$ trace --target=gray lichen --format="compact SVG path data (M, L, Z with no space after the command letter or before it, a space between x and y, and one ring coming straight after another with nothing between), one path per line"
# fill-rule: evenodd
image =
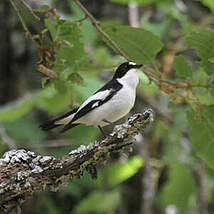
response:
M135 140L133 136L140 130L145 127L151 122L153 121L153 111L149 108L141 114L136 114L130 117L124 124L116 126L111 134L106 138L101 141L95 141L86 146L82 145L76 149L71 151L68 155L60 159L57 159L51 156L45 156L37 155L33 152L22 149L18 150L12 150L5 153L0 161L0 176L2 175L0 182L0 200L6 201L2 203L8 203L8 200L18 200L20 194L20 200L26 192L27 197L35 192L33 191L43 191L48 185L52 191L57 191L61 185L66 185L69 179L80 178L86 169L94 179L97 175L97 171L96 167L100 164L104 164L109 158L111 153L115 151L118 152L124 151L123 149L129 147ZM0 214L2 207L0 204ZM5 199L5 195L7 195L7 199Z
M80 145L77 149L73 150L68 154L70 155L74 155L84 153L87 149L88 148L84 145Z
M114 131L113 129L113 133L114 133L118 136L116 137L120 139L124 138L124 136L127 132L128 128L130 128L130 125L127 123L123 123L125 124L115 126Z
M35 166L33 170L32 169L32 173L39 173L43 172L43 169L39 166Z

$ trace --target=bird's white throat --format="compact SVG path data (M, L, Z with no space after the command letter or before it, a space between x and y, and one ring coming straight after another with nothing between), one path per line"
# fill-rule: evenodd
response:
M118 78L117 81L123 85L124 87L124 85L128 85L130 87L134 89L135 88L136 88L139 82L139 77L137 69L130 69L122 78Z

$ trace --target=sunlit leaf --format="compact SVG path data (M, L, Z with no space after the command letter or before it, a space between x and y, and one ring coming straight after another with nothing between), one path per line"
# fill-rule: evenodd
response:
M100 182L104 182L103 181L109 185L109 186L113 186L118 184L126 180L135 174L143 165L143 161L141 157L139 156L134 156L125 162L119 163L121 162L117 162L104 169L101 174L100 174L98 179L99 181Z

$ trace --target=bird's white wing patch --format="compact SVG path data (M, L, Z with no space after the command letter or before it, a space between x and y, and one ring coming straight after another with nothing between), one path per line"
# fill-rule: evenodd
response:
M135 65L137 64L133 62L129 62L129 65Z
M104 90L106 91L102 91L95 94L90 97L81 105L76 113L77 113L89 103L94 100L105 100L105 99L111 92L111 90ZM97 102L93 104L93 107L97 106L99 103L100 102Z
M95 102L92 106L93 109L95 107L98 106L100 101Z

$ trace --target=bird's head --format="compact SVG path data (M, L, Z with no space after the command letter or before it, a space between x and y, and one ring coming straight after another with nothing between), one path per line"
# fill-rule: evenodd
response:
M126 63L122 63L117 69L115 73L113 78L115 79L122 78L128 74L129 73L131 73L128 71L138 71L136 70L142 67L142 64L137 64L133 62L124 62Z

